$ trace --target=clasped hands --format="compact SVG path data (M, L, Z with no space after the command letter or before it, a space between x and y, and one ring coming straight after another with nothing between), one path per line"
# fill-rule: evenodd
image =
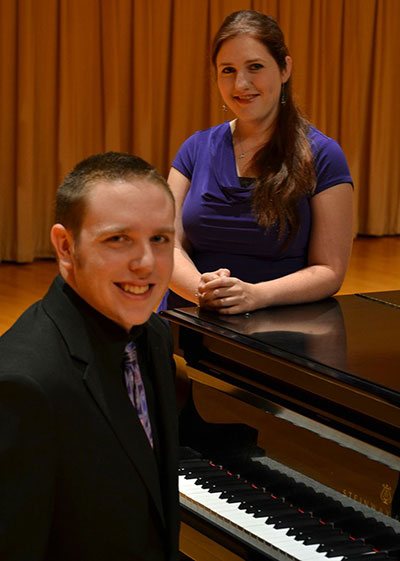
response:
M257 308L255 296L255 285L242 281L235 277L231 277L228 269L222 268L215 271L204 273L201 276L198 288L196 295L198 299L199 306L215 311L221 314L238 314L247 312Z

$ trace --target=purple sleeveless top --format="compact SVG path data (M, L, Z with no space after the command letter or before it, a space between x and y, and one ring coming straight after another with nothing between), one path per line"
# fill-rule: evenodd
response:
M306 267L311 224L310 198L304 197L299 201L300 223L299 231L286 249L282 250L285 240L279 241L277 229L273 228L267 231L258 225L252 209L252 186L241 183L237 174L230 126L228 122L194 134L185 141L171 164L192 182L184 203L182 217L185 234L192 247L191 258L200 272L212 271L222 267L230 269L231 275L247 282L256 283L281 277ZM317 182L315 194L340 183L352 183L348 166L342 150L336 141L324 135L313 127L309 129L309 140L314 159L314 165ZM160 310L194 305L168 290L160 306Z

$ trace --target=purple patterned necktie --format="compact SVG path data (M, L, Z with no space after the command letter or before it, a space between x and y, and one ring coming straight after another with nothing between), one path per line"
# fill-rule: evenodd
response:
M152 447L153 447L152 429L148 412L145 389L141 375L137 357L135 342L129 342L125 348L125 368L124 372L126 385L129 397L132 403L136 409L141 423Z

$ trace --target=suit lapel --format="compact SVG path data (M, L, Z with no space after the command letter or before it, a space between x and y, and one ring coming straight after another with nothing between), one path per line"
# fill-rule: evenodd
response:
M152 497L160 513L162 520L164 520L158 470L155 456L140 422L127 394L121 394L116 384L110 382L109 377L100 375L97 365L90 364L87 369L84 376L84 383L107 419L116 437L127 454L138 472Z

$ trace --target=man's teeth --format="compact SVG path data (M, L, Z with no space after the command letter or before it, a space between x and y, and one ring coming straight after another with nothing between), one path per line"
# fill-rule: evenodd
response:
M149 289L149 285L140 286L128 284L120 284L121 288L126 292L134 294L142 294L148 291Z

